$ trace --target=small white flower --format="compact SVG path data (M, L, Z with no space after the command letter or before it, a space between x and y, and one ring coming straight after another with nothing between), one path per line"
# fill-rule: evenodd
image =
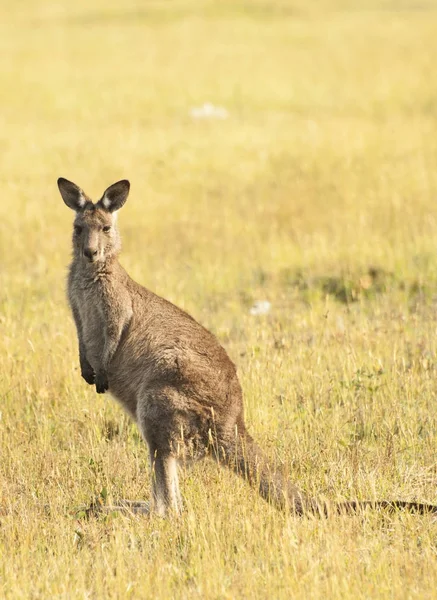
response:
M264 315L269 313L271 309L271 304L269 301L265 300L259 300L261 301L256 301L249 311L251 315Z
M224 107L216 106L208 102L198 107L193 107L190 111L190 117L197 119L221 119L223 120L229 117L228 111Z

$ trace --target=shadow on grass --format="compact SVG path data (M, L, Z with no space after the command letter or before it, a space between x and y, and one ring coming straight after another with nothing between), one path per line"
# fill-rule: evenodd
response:
M406 291L411 300L431 298L433 289L432 282L423 282L415 278L409 281L397 277L392 273L378 267L370 266L365 273L357 274L321 275L309 276L300 270L293 271L286 269L280 272L279 277L282 286L295 288L304 299L309 300L315 297L323 297L330 296L340 303L347 304L377 297L382 294L395 290L401 290Z

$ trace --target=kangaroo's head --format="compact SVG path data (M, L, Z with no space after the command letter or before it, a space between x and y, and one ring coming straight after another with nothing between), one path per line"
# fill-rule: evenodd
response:
M97 203L93 203L85 193L75 184L63 178L58 178L58 185L61 195L66 205L76 212L74 223L73 244L74 255L76 259L82 260L87 263L102 263L109 257L117 254L120 248L120 238L116 224L117 211L123 206L129 194L130 184L127 180L120 181L107 188L102 197Z

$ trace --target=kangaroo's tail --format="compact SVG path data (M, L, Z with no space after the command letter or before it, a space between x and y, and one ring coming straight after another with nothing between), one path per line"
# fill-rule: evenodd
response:
M355 514L360 512L365 509L382 510L389 512L395 512L399 510L403 510L407 512L419 514L437 514L437 505L434 505L425 503L397 500L390 501L384 500L379 501L347 501L334 504L331 510L338 514Z
M246 480L253 487L257 490L263 498L282 510L288 510L297 515L304 515L327 516L334 514L347 515L356 514L368 509L392 512L399 510L420 514L437 514L437 505L397 500L391 501L349 501L334 503L320 502L307 496L295 485L288 478L281 468L275 468L262 450L244 428L239 430L238 436L220 442L215 451L216 458Z

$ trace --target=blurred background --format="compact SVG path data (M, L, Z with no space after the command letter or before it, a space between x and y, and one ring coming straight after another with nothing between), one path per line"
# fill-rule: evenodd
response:
M421 274L434 250L436 170L436 75L435 2L396 0L321 0L311 3L295 0L191 0L58 2L22 0L3 4L1 47L1 136L5 214L2 220L1 252L12 269L58 277L68 249L66 234L71 218L57 196L56 179L60 174L76 182L96 199L108 185L121 177L132 180L132 196L122 218L126 264L155 288L167 293L175 288L174 273L188 298L199 290L203 298L228 293L230 287L244 295L270 277L291 283L307 274L362 277L372 266L408 278L419 261Z

